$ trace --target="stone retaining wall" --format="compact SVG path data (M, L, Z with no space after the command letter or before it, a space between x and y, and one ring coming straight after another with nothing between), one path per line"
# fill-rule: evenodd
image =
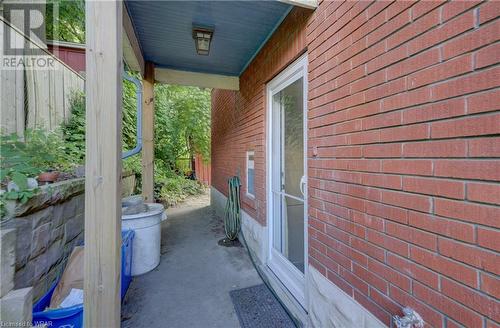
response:
M1 229L15 229L16 238L11 238L15 244L15 262L15 272L13 278L2 276L2 285L12 285L4 279L13 279L14 289L18 289L33 286L33 301L39 299L50 287L61 274L67 259L74 246L83 242L84 218L84 179L73 179L42 187L40 192L25 204L11 203L6 206L11 216L2 222Z

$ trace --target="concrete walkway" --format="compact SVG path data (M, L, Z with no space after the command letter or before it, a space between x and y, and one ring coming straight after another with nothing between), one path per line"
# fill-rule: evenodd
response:
M240 327L229 295L229 291L259 284L262 282L243 247L225 247L217 245L217 241L224 237L222 219L215 216L210 208L208 194L200 197L190 199L181 206L167 210L168 219L162 225L162 253L160 265L151 272L134 278L126 297L122 310L122 327L166 327L170 328L183 327Z

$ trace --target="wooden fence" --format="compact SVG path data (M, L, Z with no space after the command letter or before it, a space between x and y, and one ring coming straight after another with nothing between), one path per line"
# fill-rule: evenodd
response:
M68 119L70 115L69 101L73 92L84 90L84 78L56 57L30 40L14 27L0 18L0 37L3 41L3 33L13 33L27 45L19 54L26 58L30 56L43 54L53 59L53 65L43 68L31 69L23 65L17 69L1 69L0 74L0 81L1 94L0 101L1 117L1 130L2 134L16 133L22 137L25 129L32 128L43 128L51 131Z
M211 186L211 166L210 162L205 162L200 154L197 154L195 158L195 168L196 176L197 180L203 183L208 186Z

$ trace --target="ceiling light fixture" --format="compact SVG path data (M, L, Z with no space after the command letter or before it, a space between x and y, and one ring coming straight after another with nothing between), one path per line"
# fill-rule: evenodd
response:
M193 38L195 41L196 50L199 55L209 55L210 47L213 36L213 33L214 29L209 27L207 27L193 26Z

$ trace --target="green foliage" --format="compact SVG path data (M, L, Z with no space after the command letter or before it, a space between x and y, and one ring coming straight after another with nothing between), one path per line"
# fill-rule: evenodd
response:
M81 92L73 92L70 97L71 116L68 122L62 126L62 129L65 141L74 145L76 151L73 155L83 162L85 154L85 95ZM125 80L123 84L123 113L122 130L123 150L131 149L135 147L136 143L136 116L137 110L135 85Z
M0 159L0 180L3 180L8 177L21 183L21 187L26 182L19 182L21 174L24 178L36 176L40 172L40 168L38 168L32 164L32 155L28 153L26 144L19 140L19 137L15 134L10 134L12 135L0 136L0 143L1 148ZM45 154L41 154L41 156L45 156Z
M63 137L66 143L73 145L73 151L72 155L76 162L83 163L85 156L85 96L83 92L76 91L71 94L69 102L70 102L71 116L67 123L62 125Z
M79 43L84 44L85 42L85 0L48 0L46 7L46 33L48 39Z
M27 129L24 134L24 140L19 138L17 134L13 134L0 137L0 145L1 149L0 158L0 181L7 184L7 181L12 181L18 186L19 190L11 191L2 193L0 199L0 212L3 217L4 204L6 200L15 200L25 203L36 193L37 189L28 189L27 178L34 178L40 173L53 170L64 172L69 172L73 171L75 167L82 162L76 155L80 150L72 143L64 141L60 130L49 132L39 129Z
M205 190L202 184L195 180L186 179L185 177L175 175L159 181L155 184L155 197L161 201L168 206L175 205L186 198L191 195L195 195L200 194Z
M208 90L196 88L162 85L156 85L155 90L155 184L156 198L168 204L174 204L189 196L203 191L203 186L196 181L186 179L184 175L188 161L184 160L200 152L205 159L210 158L210 94ZM71 172L75 167L84 163L85 157L85 94L76 91L70 97L71 116L68 122L62 125L60 130L49 132L41 130L26 130L25 140L20 140L15 134L1 138L1 172L0 180L8 179L14 181L21 188L17 194L6 193L1 198L27 201L32 195L32 191L26 190L26 179L48 170ZM136 92L134 83L123 81L123 121L122 125L123 143L123 150L132 149L136 144ZM133 156L123 161L123 170L134 172L138 178L137 192L141 189L140 181L142 168L140 156Z
M198 181L190 180L183 177L186 170L186 163L189 164L189 160L184 160L198 153L205 159L210 159L210 90L191 87L164 85L155 85L155 197L160 200L168 206L174 205L183 200L190 195L202 194L204 188Z
M48 132L42 129L25 129L23 140L15 134L0 136L0 182L6 185L8 181L12 181L19 187L19 191L4 192L0 198L0 211L3 217L4 204L6 200L15 200L25 203L36 193L37 189L28 189L27 178L36 178L39 173L53 170L62 172L73 173L74 169L84 163L85 147L85 96L80 92L74 92L70 99L70 104L72 115L68 123L62 125L60 129Z
M197 181L188 179L181 175L177 174L169 168L167 168L164 162L160 159L155 159L154 164L154 195L155 199L163 203L167 206L175 205L191 195L201 194L204 190L204 186ZM123 160L123 167L124 171L133 171L138 178L136 188L137 193L141 192L141 156L133 156Z
M132 171L135 175L137 179L136 180L136 193L140 193L142 189L142 170L141 157L137 155L136 156L132 156L123 160L122 163L122 168L124 172Z
M29 129L25 131L24 140L22 140L15 134L0 137L1 154L0 181L7 177L15 181L18 186L22 188L25 184L20 181L21 175L25 178L34 177L38 174L45 171L55 170L65 172L73 170L80 162L75 160L74 154L78 151L72 143L65 142L61 135L60 131L47 132L41 129Z
M210 157L210 94L209 90L199 88L164 85L155 85L155 181L158 198L170 203L175 203L190 194L200 192L202 186L197 182L185 179L182 175L186 170L186 161L182 158L189 158L198 153L207 161ZM85 43L85 0L48 0L46 8L47 38L71 42ZM74 163L83 163L85 154L85 96L81 93L74 93L71 98L71 117L68 123L62 126L62 136L65 143L64 147L59 146L55 148L63 151L64 156L59 156L56 163L52 159L36 164L44 166L49 163L56 169L67 169ZM136 92L134 84L124 80L123 87L123 120L122 125L123 147L124 152L136 146ZM142 169L140 156L133 156L123 161L123 170L131 170L140 178ZM65 156L70 156L73 161L68 161Z
M0 202L0 212L3 217L4 213L5 200L12 200L22 202L20 203L25 204L28 200L34 196L38 189L24 189L26 190L12 191L6 192L1 195Z
M124 80L123 85L123 96L122 129L122 138L123 146L124 150L129 150L134 148L136 144L137 118L137 107L136 88L134 84L130 81Z
M186 158L199 153L206 159L210 159L210 91L206 89L202 89L195 87L189 87L166 85L155 85L155 156L164 160L167 166L174 170L179 169L175 162L180 158Z
M210 91L198 88L164 85L155 85L155 160L154 164L155 198L169 205L175 204L189 196L203 192L203 186L196 181L186 179L184 175L188 161L182 159L188 158L196 153L201 153L204 158L210 158ZM136 143L136 108L135 87L132 83L124 82L123 125L123 144L125 149L132 149ZM140 181L142 168L140 156L133 156L123 161L123 168L134 172ZM142 187L138 185L137 189L138 193Z

